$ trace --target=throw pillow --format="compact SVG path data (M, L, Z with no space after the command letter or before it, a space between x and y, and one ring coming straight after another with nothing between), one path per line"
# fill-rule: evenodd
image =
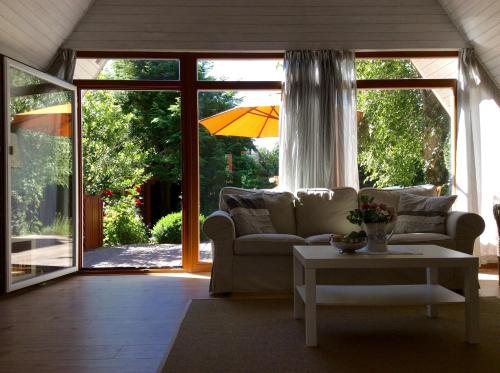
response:
M394 234L403 233L435 233L446 234L446 217L448 212L458 196L427 197L404 193L401 193L399 204L398 216L396 226L394 230Z
M324 234L347 234L359 230L359 226L350 223L347 219L350 210L357 208L357 193L355 189L347 187L345 188L336 188L332 190L321 188L302 189L297 191L297 195L298 201L296 205L297 234L302 237L307 237Z
M245 195L240 195L226 194L223 197L235 224L236 235L240 236L252 234L271 233L277 233L272 223L269 211L265 206L265 202L263 196L259 194Z

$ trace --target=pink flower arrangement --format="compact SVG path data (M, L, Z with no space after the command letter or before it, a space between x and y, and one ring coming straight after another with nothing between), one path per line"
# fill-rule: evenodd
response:
M366 196L361 196L361 203L360 208L350 211L347 218L351 223L356 224L361 226L364 222L366 224L375 223L387 223L391 222L395 220L397 216L394 208L382 203L378 204L373 202L374 198Z

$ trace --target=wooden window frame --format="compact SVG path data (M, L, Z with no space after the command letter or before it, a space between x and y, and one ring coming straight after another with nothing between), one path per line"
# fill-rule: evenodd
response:
M284 59L284 53L223 53L203 52L197 53L149 52L79 51L76 54L77 58L128 59L178 59L180 64L180 75L178 81L110 80L76 80L72 83L77 86L77 96L79 105L78 116L78 136L82 137L81 98L81 90L175 90L181 93L182 169L182 208L183 212L182 251L182 268L148 269L108 269L104 270L83 268L82 263L83 252L80 256L79 270L85 273L119 273L208 272L213 264L199 261L199 143L198 124L198 91L245 90L281 90L283 84L278 81L198 81L197 76L197 60L202 59ZM452 88L455 99L453 125L454 141L452 154L456 154L456 133L457 83L456 79L385 79L381 80L357 80L357 89L417 89ZM458 57L458 51L400 51L370 52L358 51L355 59L392 59L415 58L445 58ZM79 192L80 214L82 214L83 186L81 140L78 160L80 181ZM83 247L83 237L80 233L80 248ZM79 221L84 222L81 215Z

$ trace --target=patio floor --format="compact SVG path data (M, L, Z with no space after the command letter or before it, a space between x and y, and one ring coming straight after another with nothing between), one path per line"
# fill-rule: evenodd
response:
M182 244L132 244L130 245L122 245L118 246L104 247L84 252L83 257L83 268L151 268L182 267ZM211 261L212 257L212 250L211 243L200 243L200 261Z

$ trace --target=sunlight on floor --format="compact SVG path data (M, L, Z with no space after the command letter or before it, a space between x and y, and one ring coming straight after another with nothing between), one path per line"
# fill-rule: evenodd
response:
M157 276L168 277L183 278L204 279L210 280L210 273L204 273L206 272L200 273L176 272L172 272L170 273L149 273L146 275L151 276Z
M498 283L499 279L499 276L494 274L479 273L479 280L482 281L494 281Z

